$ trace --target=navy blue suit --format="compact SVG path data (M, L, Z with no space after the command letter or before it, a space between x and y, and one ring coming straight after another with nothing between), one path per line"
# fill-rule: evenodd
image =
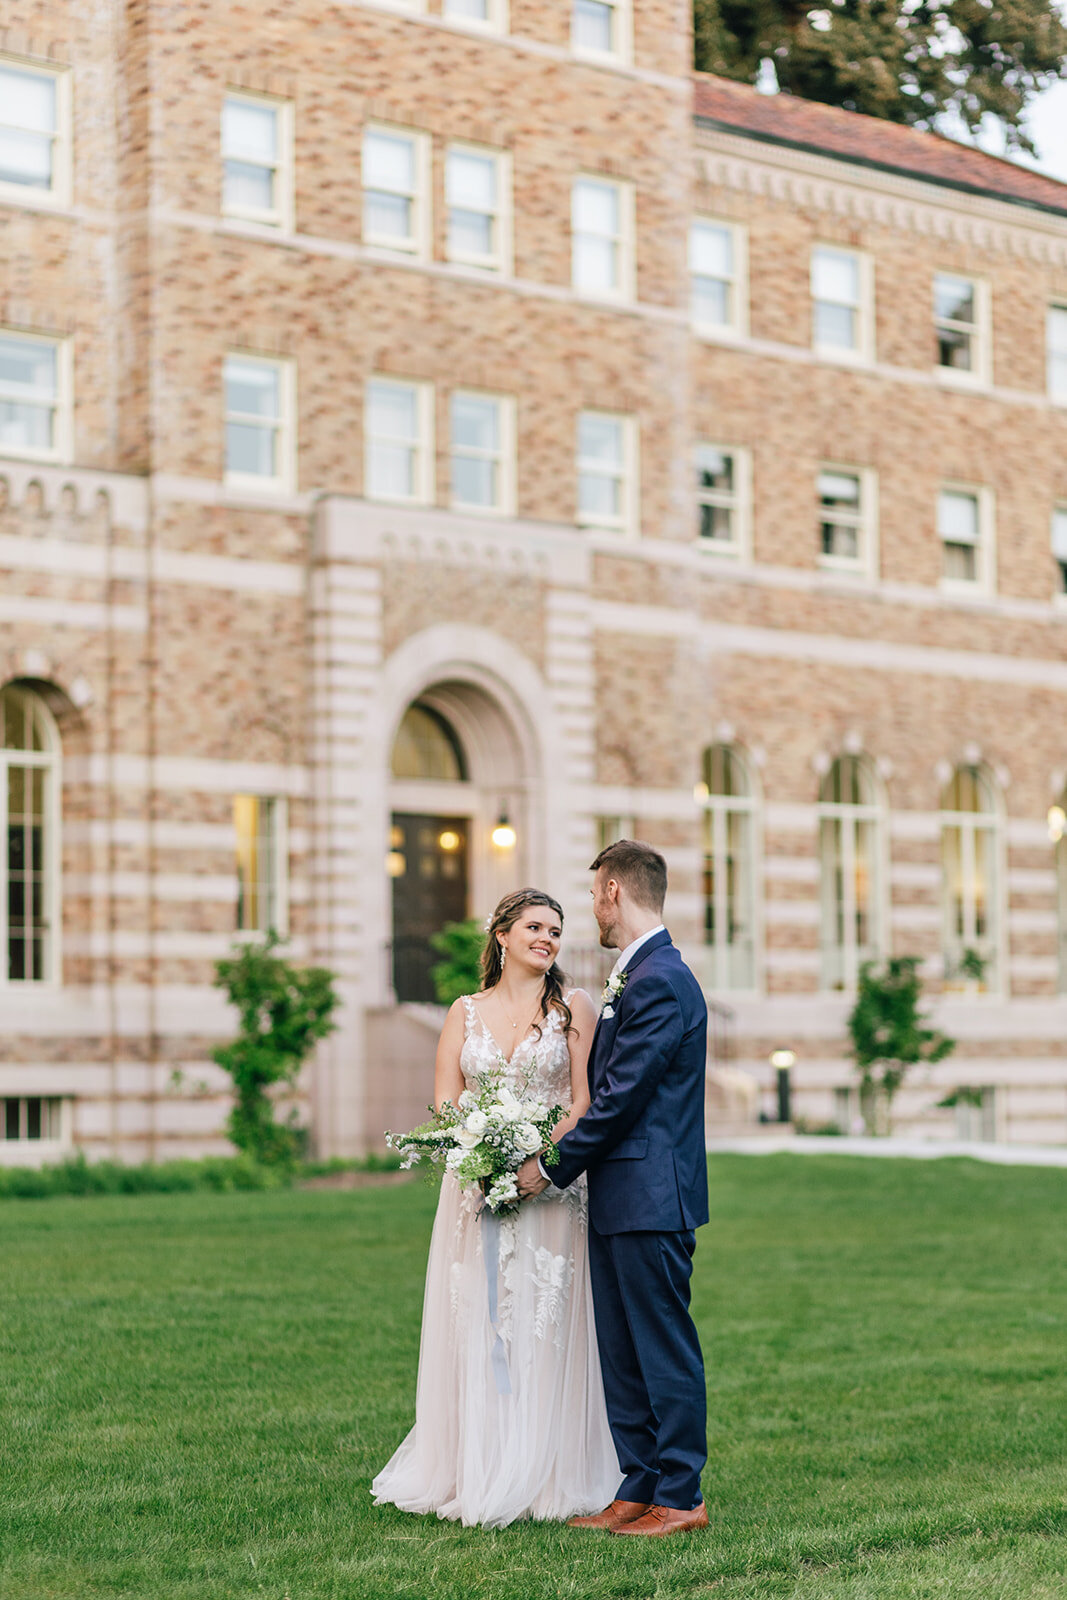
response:
M696 1228L709 1220L704 1125L707 1011L703 993L664 930L642 945L628 964L626 983L609 1016L598 1020L588 1064L591 1107L558 1146L560 1161L546 1170L554 1185L566 1188L583 1170L588 1172L591 1272L597 1333L609 1420L624 1477L617 1498L689 1510L701 1502L699 1476L706 1459L706 1400L702 1354L689 1311L691 1267Z

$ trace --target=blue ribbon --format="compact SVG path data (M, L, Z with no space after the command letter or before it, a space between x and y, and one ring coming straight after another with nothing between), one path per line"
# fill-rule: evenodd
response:
M491 1361L498 1394L507 1395L512 1394L512 1389L505 1348L497 1327L498 1309L498 1286L500 1247L500 1221L488 1206L484 1204L482 1212L483 1234L483 1251L487 1280L489 1319L494 1332L494 1341L491 1353Z

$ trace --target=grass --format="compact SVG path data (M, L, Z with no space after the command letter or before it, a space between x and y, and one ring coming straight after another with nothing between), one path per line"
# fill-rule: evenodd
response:
M1067 1173L1054 1170L789 1155L712 1161L712 1222L699 1241L694 1303L708 1359L711 1455L704 1485L714 1527L706 1537L644 1543L530 1524L490 1533L370 1507L368 1483L411 1422L423 1269L434 1196L422 1183L353 1192L283 1191L45 1199L0 1211L0 1595L6 1600L133 1597L154 1600L640 1600L1063 1600L1067 1587Z

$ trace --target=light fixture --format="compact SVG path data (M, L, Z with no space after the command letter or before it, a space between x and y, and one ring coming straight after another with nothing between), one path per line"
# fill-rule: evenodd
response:
M446 829L438 836L438 844L440 849L445 852L453 852L459 849L461 842L460 835L453 830Z
M777 1049L770 1054L770 1065L777 1070L788 1070L794 1066L796 1058L794 1052L788 1049Z
M1050 841L1056 843L1062 839L1067 828L1067 812L1059 805L1054 805L1049 808L1047 815L1048 832Z
M497 848L503 850L510 850L515 847L517 840L517 834L510 822L506 809L502 808L497 823L493 829L491 835L492 844Z
M703 781L695 783L693 790L693 796L696 803L701 804L709 798L710 792L709 785Z
M391 878L398 878L406 874L406 858L403 852L391 849L386 856L386 867L387 875Z

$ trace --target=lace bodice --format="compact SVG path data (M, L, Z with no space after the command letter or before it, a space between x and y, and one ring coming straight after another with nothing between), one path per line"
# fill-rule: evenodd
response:
M504 1082L517 1095L532 1094L548 1105L559 1104L568 1110L571 1102L570 1055L559 1012L553 1009L542 1023L540 1035L532 1031L520 1041L505 1069ZM464 996L466 1024L460 1063L466 1085L471 1088L487 1073L500 1067L501 1053L472 996Z

